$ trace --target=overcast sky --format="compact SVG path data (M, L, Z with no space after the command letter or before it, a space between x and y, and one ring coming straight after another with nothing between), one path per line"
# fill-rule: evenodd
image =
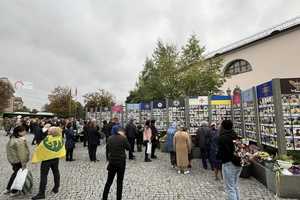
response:
M267 28L273 26L300 15L300 0L294 0L200 0L91 0L0 0L0 76L5 76L13 81L20 80L33 82L34 90L18 90L16 94L23 97L26 105L32 108L39 108L47 102L47 94L57 85L78 88L78 96L94 91L98 88L103 88L112 92L116 97L118 102L124 101L130 89L134 87L138 74L141 70L146 56L150 56L158 39L180 46L184 44L189 36L194 33L198 35L202 45L206 46L207 50L211 51Z

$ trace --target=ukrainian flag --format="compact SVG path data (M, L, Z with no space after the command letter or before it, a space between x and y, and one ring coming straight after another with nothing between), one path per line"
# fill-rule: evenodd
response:
M229 96L225 96L213 95L211 98L211 105L231 105L231 97Z
M34 151L32 158L32 163L37 163L43 161L50 160L56 158L60 158L65 157L66 153L66 152L62 137L61 135L56 136L48 135L36 148Z

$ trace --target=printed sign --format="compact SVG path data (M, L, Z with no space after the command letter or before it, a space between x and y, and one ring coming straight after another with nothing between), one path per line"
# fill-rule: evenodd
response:
M289 78L287 79L280 79L281 91L282 94L299 94L300 92L300 78Z
M257 86L256 88L257 90L257 98L260 99L266 97L273 96L272 85L272 81L268 81L270 82L267 82Z

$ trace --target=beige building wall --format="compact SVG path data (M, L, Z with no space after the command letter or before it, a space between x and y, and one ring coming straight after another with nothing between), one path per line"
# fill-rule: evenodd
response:
M265 40L257 42L252 45L223 55L224 61L224 65L223 69L232 61L238 59L243 59L248 61L252 67L253 71L241 74L235 75L228 79L226 83L223 85L222 90L225 91L228 87L232 90L238 85L242 90L247 89L251 87L270 80L274 78L283 78L300 77L300 28L299 28L292 31L277 35Z

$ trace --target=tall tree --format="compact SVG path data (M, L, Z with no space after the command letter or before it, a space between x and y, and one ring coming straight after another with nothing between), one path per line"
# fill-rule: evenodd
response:
M208 95L218 91L218 88L221 87L225 80L221 71L222 63L222 59L219 58L215 59L206 59L203 55L205 48L200 46L200 43L196 36L197 35L192 35L188 40L187 44L182 47L179 53L176 46L159 41L152 55L152 59L146 58L143 70L142 70L135 88L130 93L127 99L127 102L138 102L166 98L177 98L181 96L193 96Z
M49 101L49 103L47 107L47 111L50 112L54 113L60 117L74 117L75 113L75 103L76 103L73 99L71 93L71 89L68 87L63 87L59 86L55 88L48 97Z
M115 104L113 95L109 92L103 89L98 89L96 92L88 93L83 96L84 98L85 107L88 108L110 107Z
M180 75L181 83L180 87L183 94L187 96L191 96L208 95L218 91L218 88L221 87L225 80L224 79L220 69L222 65L222 59L205 59L203 55L204 51L205 51L205 47L201 47L199 41L195 35L192 35L185 46L182 49L180 57Z
M13 87L9 81L10 80L6 79L2 78L4 79L0 79L0 112L4 112L7 107L9 107L12 96L13 98L14 91Z

